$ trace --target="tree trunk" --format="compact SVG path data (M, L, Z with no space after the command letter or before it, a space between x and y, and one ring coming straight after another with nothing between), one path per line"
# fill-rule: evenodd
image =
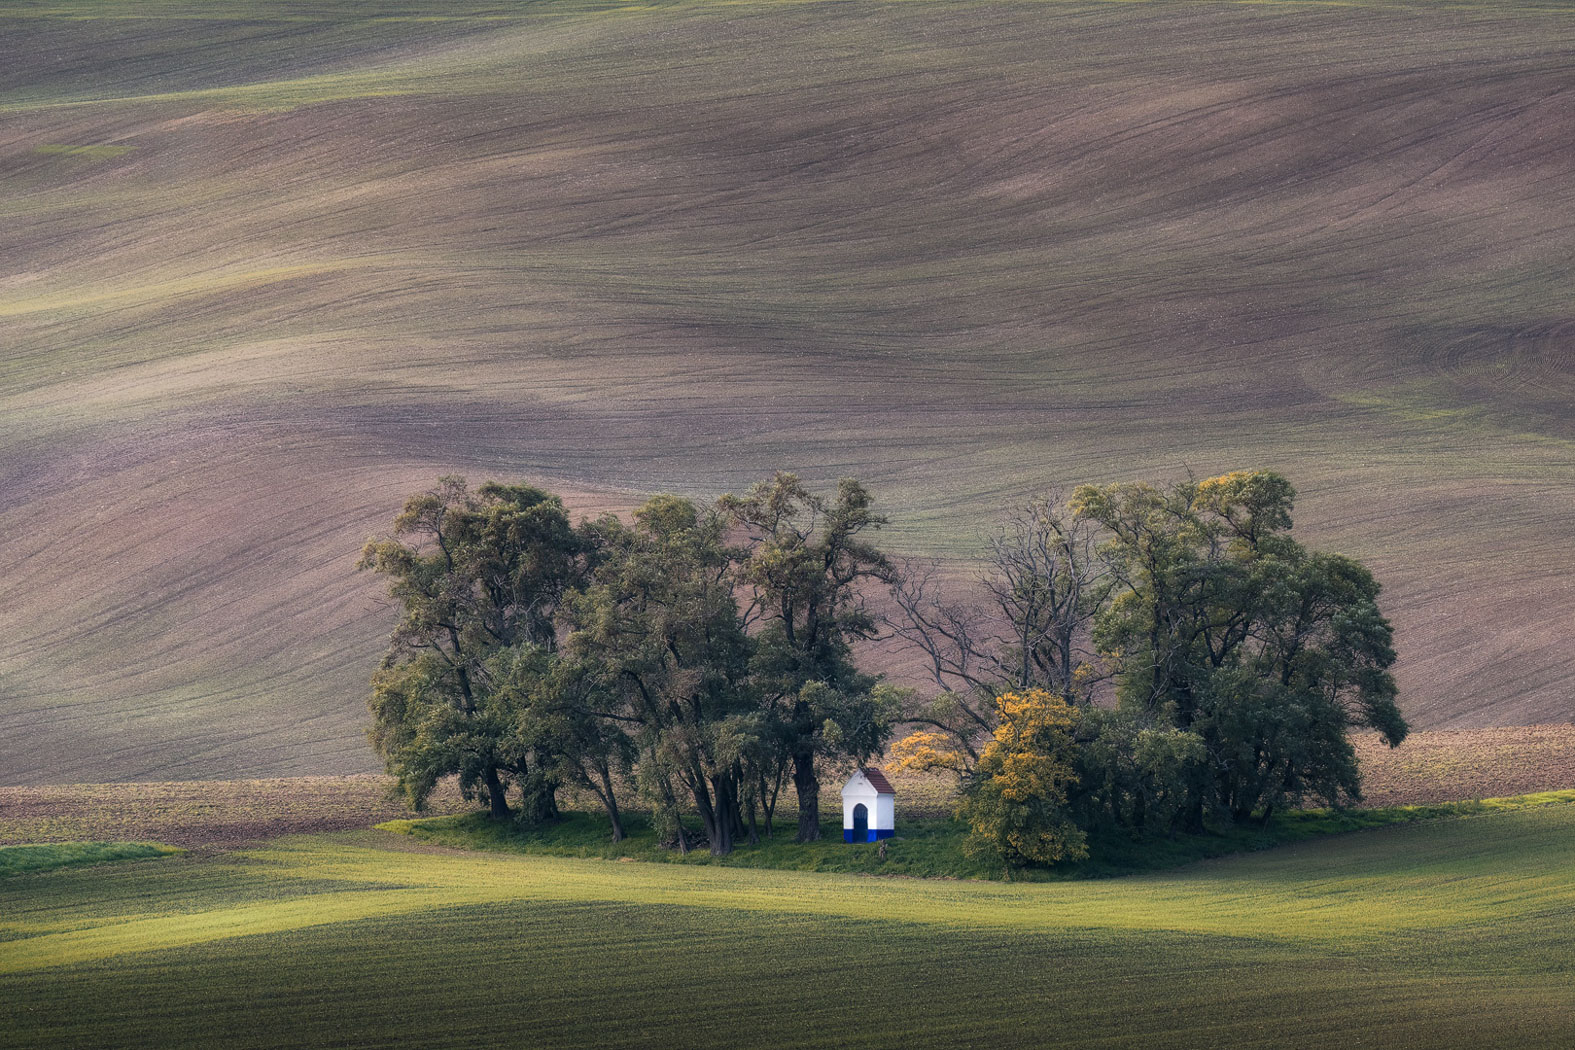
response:
M710 817L706 820L711 854L715 856L723 856L731 852L734 847L741 824L736 786L726 775L711 778L713 800Z
M710 847L711 854L717 856L727 855L733 847L735 829L738 825L738 807L736 792L730 792L726 776L708 778L702 774L697 764L692 770L693 778L687 780Z
M752 792L748 797L745 807L746 814L747 840L750 845L758 845L760 841L757 819L758 805L758 798Z
M819 784L815 769L813 752L794 754L793 779L798 798L799 812L797 842L804 843L818 841L820 837L819 800Z
M763 773L760 777L760 785L761 801L766 837L773 837L774 831L774 813L782 785L784 765L779 762L775 776L774 786L769 786Z
M730 823L724 819L716 822L713 828L709 829L710 847L710 853L714 856L724 856L730 853L734 846L732 830Z
M723 856L731 852L734 843L733 828L734 824L721 806L703 808L701 814L702 823L709 845L709 851L714 856Z
M523 823L533 826L557 821L560 816L555 797L556 787L548 783L531 784L527 781L522 787L523 798L520 818Z
M501 820L509 818L511 813L506 796L506 790L499 777L496 768L490 767L485 771L484 782L488 794L491 817L496 820Z
M602 785L602 801L611 821L612 833L612 841L616 843L621 842L625 837L617 802L608 770L602 767L598 770Z

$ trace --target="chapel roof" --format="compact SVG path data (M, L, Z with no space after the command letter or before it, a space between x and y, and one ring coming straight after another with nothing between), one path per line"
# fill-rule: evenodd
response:
M882 772L878 767L865 767L860 770L872 786L881 794L895 794L894 789Z

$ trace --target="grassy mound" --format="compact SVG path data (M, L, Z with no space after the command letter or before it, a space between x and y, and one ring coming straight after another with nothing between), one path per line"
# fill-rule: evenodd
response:
M389 821L376 826L434 845L462 849L566 857L929 878L1001 879L1048 881L1107 877L1170 869L1200 860L1262 850L1347 832L1422 821L1575 804L1575 790L1496 799L1374 809L1312 810L1284 813L1262 827L1233 827L1199 835L1145 836L1106 835L1090 840L1090 859L1045 870L1008 868L991 858L971 855L966 848L967 826L955 819L931 816L903 819L900 833L882 844L847 844L842 841L840 821L822 821L822 840L805 845L794 842L792 825L779 827L775 836L752 846L746 842L725 857L713 857L703 849L683 853L660 846L648 818L636 814L626 817L626 839L611 843L609 822L601 814L569 813L557 824L532 828L492 820L482 813Z
M44 844L0 845L0 877L28 872L35 872L64 867L107 863L117 861L167 856L185 852L176 847L155 843L123 842L68 842Z

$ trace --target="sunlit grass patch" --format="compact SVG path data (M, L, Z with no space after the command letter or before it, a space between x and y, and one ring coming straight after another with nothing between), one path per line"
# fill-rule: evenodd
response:
M967 829L951 818L931 816L904 820L898 835L879 844L849 844L842 841L840 818L821 821L821 840L811 843L796 842L796 819L778 820L773 834L752 845L746 842L725 857L712 857L704 847L685 853L659 846L649 818L639 813L625 816L626 839L612 844L607 819L600 814L568 813L560 823L540 828L524 828L479 814L391 821L377 826L431 844L464 849L537 855L832 873L850 873L928 878L1000 878L1006 874L999 864L965 855L961 845Z

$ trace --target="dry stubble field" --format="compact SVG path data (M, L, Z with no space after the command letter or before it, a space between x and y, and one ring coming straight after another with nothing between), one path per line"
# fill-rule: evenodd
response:
M370 772L361 697L391 619L353 555L410 492L442 473L529 478L565 492L581 511L623 506L661 487L707 497L786 466L821 482L857 473L892 513L891 546L967 560L990 518L1015 498L1050 485L1272 466L1300 486L1299 532L1371 563L1386 583L1407 713L1420 728L1569 721L1575 654L1569 507L1575 504L1570 247L1575 217L1575 93L1568 76L1569 7L1534 3L676 3L666 5L67 1L0 5L0 624L0 784Z

